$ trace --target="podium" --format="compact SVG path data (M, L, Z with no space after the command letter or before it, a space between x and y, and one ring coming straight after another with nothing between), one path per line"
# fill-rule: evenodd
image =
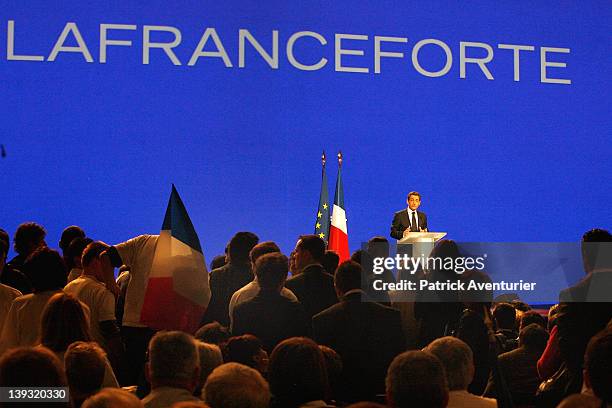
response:
M428 257L435 245L435 243L448 234L445 232L409 232L402 239L397 241L397 252L399 253L406 254L413 257Z
M409 232L406 236L396 242L398 245L405 244L411 244L425 242L436 244L435 243L439 240L448 234L445 232Z

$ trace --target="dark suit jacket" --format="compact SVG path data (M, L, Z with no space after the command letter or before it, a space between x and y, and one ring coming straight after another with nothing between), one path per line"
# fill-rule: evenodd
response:
M338 300L334 289L333 276L327 273L320 264L313 264L306 267L301 274L295 276L286 281L285 287L291 290L296 296L304 308L308 319L323 310L336 303Z
M514 350L504 353L498 356L498 362L499 368L510 392L514 405L528 405L535 403L535 394L541 381L540 381L537 370L537 362L541 354L540 350L530 349L523 346ZM497 398L496 386L497 386L493 373L491 373L484 395L485 397Z
M225 326L229 326L229 303L233 293L253 280L253 274L251 270L250 264L242 264L244 265L230 263L212 271L209 276L209 282L211 293L211 298L207 309L202 320L201 324L217 321Z
M410 222L407 210L406 208L395 213L394 216L391 227L391 231L390 236L396 239L402 239L404 230L410 227ZM417 210L417 214L418 218L419 228L423 229L427 229L427 219L426 214Z
M336 351L341 357L343 362L342 379L340 383L344 386L340 391L341 399L350 402L368 399L372 400L377 394L385 393L384 381L387 369L393 358L405 349L405 338L402 330L400 312L394 309L372 302L362 301L361 296L366 294L361 292L350 294L339 303L327 309L313 317L313 337L320 344L327 345Z
M233 335L252 334L259 338L267 351L271 353L273 349L280 341L292 337L306 336L310 334L310 320L306 318L303 307L299 302L291 300L276 292L262 289L254 298L237 305L233 313Z
M583 279L573 286L565 289L560 292L559 299L560 302L608 302L612 301L612 269L604 269L596 272L592 272L585 276Z

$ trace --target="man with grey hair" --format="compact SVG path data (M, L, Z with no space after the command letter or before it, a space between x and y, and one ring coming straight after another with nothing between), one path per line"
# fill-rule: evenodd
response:
M449 401L447 406L453 408L492 408L497 407L497 402L495 399L485 398L468 393L467 389L473 378L474 372L473 354L469 346L464 342L458 338L446 336L435 340L428 345L424 350L436 356L441 362L444 368L449 390Z
M96 394L90 397L83 403L82 408L143 408L142 402L134 395L122 389L114 388L105 388Z
M238 363L226 363L214 369L207 379L203 392L203 398L210 408L268 408L271 396L269 387L267 382L257 370Z
M192 395L198 384L200 367L198 352L195 340L191 335L178 331L164 331L156 334L149 343L149 361L146 366L147 378L151 384L151 393L142 400L145 408L161 408L171 406L174 402L185 401L199 401Z
M386 391L387 403L390 408L407 408L411 407L430 408L446 408L448 401L448 387L444 373L444 368L437 357L427 351L407 351L395 357L388 369L386 380Z
M198 350L200 365L200 373L198 385L194 391L194 395L199 397L200 396L204 385L208 377L214 369L223 363L223 355L220 347L214 344L211 344L196 340Z

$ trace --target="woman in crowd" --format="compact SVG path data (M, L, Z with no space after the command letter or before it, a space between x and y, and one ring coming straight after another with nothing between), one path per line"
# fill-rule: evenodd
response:
M63 364L65 352L71 344L77 341L82 341L87 342L92 341L89 326L89 308L72 296L63 292L59 292L52 296L43 311L41 319L40 338L39 343L54 352ZM103 387L118 387L118 383L108 360L105 357L105 371L103 383Z

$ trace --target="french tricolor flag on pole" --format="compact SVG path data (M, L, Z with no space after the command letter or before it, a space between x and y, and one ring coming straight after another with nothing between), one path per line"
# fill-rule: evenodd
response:
M209 278L199 239L182 201L174 185L173 185L161 232L159 236L148 281L141 313L141 323L154 329L178 330L193 333L198 329L201 318L205 311L210 299Z
M343 186L341 174L341 169L343 157L341 151L338 154L338 163L339 163L335 194L329 237L328 249L334 251L338 254L340 262L350 259L350 255L348 241L347 222L344 204Z

